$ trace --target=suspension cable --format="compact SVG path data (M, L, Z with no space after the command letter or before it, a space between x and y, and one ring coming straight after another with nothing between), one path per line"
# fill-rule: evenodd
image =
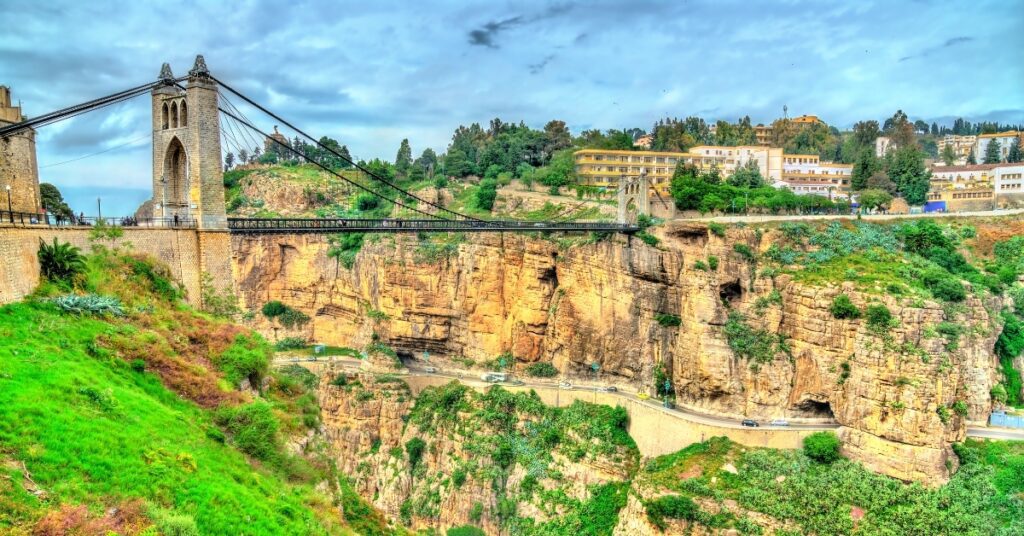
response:
M216 83L253 106L309 140L322 149L341 159L369 176L406 196L410 197L430 206L459 218L475 221L484 221L446 208L442 206L419 197L371 171L358 163L327 146L292 124L231 87L215 77L211 75L211 77Z
M219 108L220 111L246 127L258 133L265 138L271 140L278 145L295 154L346 182L376 197L383 199L403 208L426 216L432 218L447 221L451 221L431 213L423 211L405 204L396 199L392 199L373 190L363 185L349 179L335 172L326 166L312 159L304 153L293 148L289 144L285 144L256 127L223 108Z

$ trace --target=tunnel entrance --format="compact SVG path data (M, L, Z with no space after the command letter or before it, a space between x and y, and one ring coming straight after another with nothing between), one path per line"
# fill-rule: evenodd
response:
M829 419L834 419L834 414L829 403L826 401L806 400L796 405L794 409L799 412L801 417Z
M738 281L734 281L726 283L719 286L719 294L723 304L732 307L736 301L742 298L742 287Z

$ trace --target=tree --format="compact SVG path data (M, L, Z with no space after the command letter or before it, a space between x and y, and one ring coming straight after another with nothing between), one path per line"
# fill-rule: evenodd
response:
M228 152L225 157L225 165L224 170L229 171L233 167L235 160L235 156L232 152Z
M492 211L496 198L497 181L491 179L486 179L480 182L480 186L476 193L476 204L477 208L487 211Z
M832 463L840 458L840 450L841 442L834 432L828 431L814 433L804 438L803 443L803 451L806 456L820 463Z
M444 166L447 174L454 177L465 177L474 174L476 170L475 162L470 160L467 154L461 148L450 148L444 159Z
M249 152L245 149L240 149L238 156L238 162L243 165L249 163Z
M931 172L926 167L924 163L924 154L914 146L899 146L896 151L890 154L887 158L888 165L886 171L888 176L896 185L898 191L910 205L920 205L925 203L930 185Z
M544 126L543 159L546 163L556 151L568 148L572 145L572 139L571 134L564 121L556 120L551 120Z
M893 198L888 192L878 189L865 189L860 192L859 197L859 203L863 208L872 209L884 208L887 207Z
M1018 163L1024 160L1024 155L1022 155L1021 145L1021 141L1020 137L1016 137L1010 147L1007 157L1006 161L1009 163Z
M734 171L732 175L728 177L727 182L730 185L742 188L758 188L764 185L764 180L760 172L760 169L756 160L751 159L745 164Z
M940 155L943 161L947 166L951 165L955 162L956 156L954 151L951 145L948 144L944 146Z
M74 214L63 198L62 194L57 187L49 183L39 183L42 208L51 214L63 218L69 218Z
M410 173L416 173L417 168L419 170L423 177L432 178L433 174L438 162L437 154L430 148L426 148L421 154L413 163L413 171Z
M550 162L547 167L538 171L538 179L543 185L554 187L558 187L572 184L576 182L575 162L572 150L567 149L558 152L552 157Z
M37 256L40 263L41 274L43 278L55 282L62 281L71 282L81 273L85 270L85 261L81 254L80 249L68 243L60 243L55 237L51 246L39 238L40 246L37 252Z
M883 130L896 146L901 147L910 147L916 145L916 141L914 125L910 122L906 114L901 110L897 110L893 117L885 121Z
M968 156L967 160L967 164L971 165L975 165L978 163L977 162L975 154L974 149L972 148Z
M860 152L856 161L855 161L851 176L851 189L855 191L861 190L867 187L867 183L869 178L880 170L881 166L874 152L873 147L863 147Z
M407 178L410 169L412 165L412 151L408 139L403 139L395 159L395 165L396 177L400 179Z
M1000 153L1001 145L997 138L989 138L989 139L984 152L983 163L986 164L997 164L1001 162L1001 157Z
M921 119L914 121L914 128L917 133L925 135L929 134L929 125Z
M870 146L873 147L880 134L879 125L877 121L871 120L854 123L853 136L857 144L862 148Z

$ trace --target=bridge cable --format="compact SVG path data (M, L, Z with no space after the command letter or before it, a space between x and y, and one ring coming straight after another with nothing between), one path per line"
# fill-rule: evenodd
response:
M152 137L151 133L144 136L101 151L96 152L60 162L39 166L39 169L44 169L74 162L102 154L113 151Z
M254 136L252 132L247 129L239 128L239 138L241 138L243 144L249 143L253 144L252 152L254 157L255 157L256 150L262 150L262 147L266 145L262 143L261 144L258 138ZM218 90L218 95L232 111L246 122L254 124L228 97Z
M347 162L372 178L407 196L459 218L481 222L485 221L449 209L421 198L371 171L355 162L350 158L344 156L295 126L231 87L215 77L211 75L212 79L227 90L268 115L311 141L322 149Z
M292 148L289 144L285 144L274 138L253 125L244 121L229 111L219 107L219 110L241 124L270 140L282 147L344 181L376 197L383 199L403 208L438 220L451 221L433 214L423 211L405 204L395 199L391 199L357 182L351 180L312 159L302 152Z

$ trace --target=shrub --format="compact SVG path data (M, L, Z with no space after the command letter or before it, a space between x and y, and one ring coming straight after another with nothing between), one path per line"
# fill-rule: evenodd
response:
M410 467L414 469L422 458L422 455L426 445L423 439L417 437L406 442L405 449L408 455L409 463Z
M871 304L865 310L865 314L868 328L876 333L886 333L892 327L894 320L890 311L884 304Z
M939 405L937 409L937 413L940 420L943 424L949 423L950 413L947 407L943 405Z
M142 359L133 359L129 364L130 367L134 372L141 373L145 372L146 362Z
M637 237L641 239L645 243L650 246L657 246L659 242L658 238L646 232L637 232Z
M269 319L277 318L281 325L289 329L304 325L310 320L309 316L276 300L265 303L262 308L263 315Z
M249 379L254 387L258 387L261 377L267 372L272 352L270 345L258 334L254 333L250 335L239 334L230 346L214 360L217 366L232 384L237 385L244 379Z
M533 363L527 366L525 370L528 375L534 377L553 377L558 375L558 369L548 362L536 362L538 363Z
M763 329L754 329L746 322L746 318L739 312L731 312L724 327L724 331L728 344L738 358L749 360L756 364L771 362L775 357L776 353L783 349L780 337Z
M362 193L355 197L354 208L360 211L369 211L378 208L380 205L380 199L376 196L369 193Z
M449 528L446 533L446 536L486 536L486 533L481 529L477 527L469 525L460 526ZM478 505L483 506L479 503L474 504L474 508Z
M58 308L65 312L76 314L87 314L101 316L124 316L125 314L122 304L118 298L109 296L101 296L93 294L81 295L70 294L56 297L51 300Z
M837 319L855 319L861 317L861 312L859 308L854 305L848 295L844 294L840 294L834 298L830 307L830 311L833 317Z
M814 433L806 437L803 441L803 451L806 456L821 463L832 463L840 458L839 448L841 444L839 439L834 432L826 431Z
M455 488L460 488L465 482L467 478L467 470L463 467L458 467L453 471L451 476L452 482Z
M226 430L234 445L240 450L260 460L269 461L276 457L278 450L277 435L279 424L272 411L271 403L259 400L252 403L231 408L223 408L217 412L215 417L218 423Z
M335 376L330 382L331 385L341 387L347 385L348 382L347 377L344 373Z
M301 337L285 337L275 343L274 348L279 351L282 351L305 348L307 344L306 340Z
M161 536L200 536L200 532L194 519L189 515L162 509L153 509L149 513L155 527Z
M969 412L968 404L962 400L958 400L953 403L952 408L954 412L961 416L967 416Z
M665 519L681 519L692 521L696 519L700 511L699 507L690 498L678 495L668 495L649 501L644 504L647 517L651 524L663 531L668 528Z
M285 312L288 308L282 302L274 300L265 303L261 310L262 314L269 319L276 318Z
M939 299L946 301L955 302L963 301L966 297L966 292L962 284L958 281L952 278L947 277L938 280L928 286L934 296Z
M481 181L479 189L475 192L475 199L476 207L481 210L488 211L492 211L496 198L497 181L493 179L486 179Z
M738 243L733 245L733 250L745 259L749 261L753 260L755 256L752 250L747 244Z
M693 268L696 270L707 271L708 267L706 263L702 260L698 260L694 262Z
M719 263L719 259L715 256L709 256L707 260L707 264L709 269L713 271L718 269Z
M676 315L664 313L658 313L655 315L655 319L662 327L676 327L681 325L681 318Z
M726 225L716 222L709 222L708 227L709 231L716 236L720 237L724 237L726 234Z

